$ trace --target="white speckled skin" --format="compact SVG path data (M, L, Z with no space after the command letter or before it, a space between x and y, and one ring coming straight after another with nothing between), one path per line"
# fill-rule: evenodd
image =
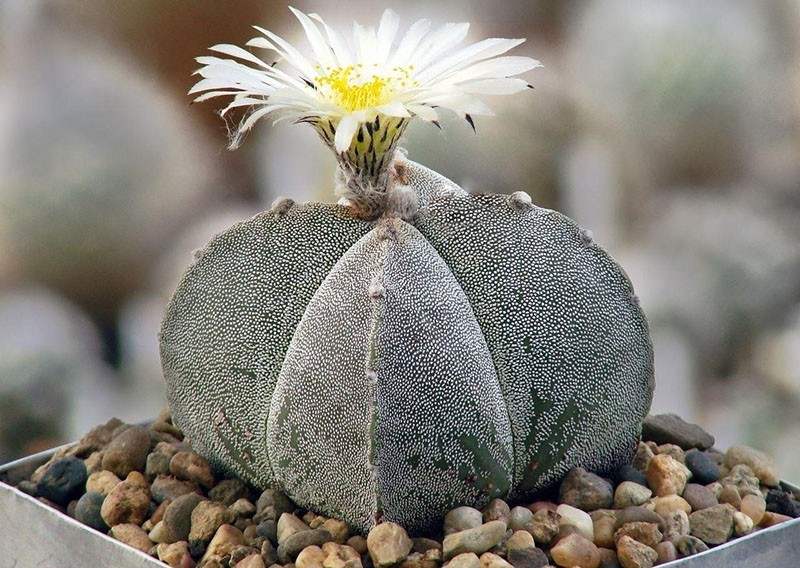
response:
M383 218L371 223L353 218L346 206L295 205L262 214L217 236L189 269L168 307L161 334L162 360L175 421L213 465L259 485L281 488L300 505L343 519L363 532L382 519L402 523L413 533L435 526L448 509L464 503L480 507L495 497L520 498L557 481L573 466L608 473L631 457L653 390L652 351L646 321L620 268L567 217L532 205L522 194L470 196L447 179L411 162L403 163L402 178L417 193L419 210L412 219Z

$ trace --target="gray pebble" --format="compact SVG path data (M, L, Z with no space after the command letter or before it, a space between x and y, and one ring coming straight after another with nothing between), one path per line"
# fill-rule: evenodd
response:
M283 513L287 513L292 512L295 508L292 502L285 494L273 489L265 489L259 497L256 503L256 513L254 517L254 522L259 523L269 519L277 521Z
M465 552L472 552L476 554L482 554L501 542L506 536L507 525L501 521L491 521L478 527L452 534L445 537L443 544L443 558L447 560Z
M145 468L145 474L148 479L153 480L159 475L166 475L170 474L169 467L171 457L161 452L152 452L147 456Z
M159 542L172 543L179 541L188 540L192 523L192 512L204 498L198 494L192 493L177 498L167 507L162 520L164 527L164 533L167 539L160 539Z
M483 522L483 516L481 511L471 507L461 506L451 510L445 515L444 522L444 534L447 535L465 530L471 529L480 526Z
M257 533L259 536L263 536L269 539L272 544L277 544L277 523L274 519L269 519L262 522L257 525Z
M712 483L718 479L720 474L720 469L716 462L705 452L697 450L691 450L686 452L684 462L691 472L693 476L692 481L697 484L706 485Z
M105 496L96 492L86 493L78 500L75 511L75 518L80 522L94 529L104 533L108 532L109 528L101 516L101 509Z
M195 484L188 482L175 479L169 476L159 476L151 483L151 491L153 500L160 503L168 499L173 500L181 496L192 493L199 493L199 489Z
M508 551L507 560L514 568L542 568L549 565L548 559L545 553L539 548L527 549L513 549Z
M689 517L691 535L700 539L705 543L709 545L718 545L727 541L730 537L733 531L733 516L737 509L728 504L719 504L702 510L693 512Z
M578 467L571 469L560 485L560 503L569 505L587 512L598 509L609 508L613 505L614 490L611 484L600 476Z
M686 450L694 448L704 450L713 446L715 441L713 436L696 424L688 423L675 414L647 415L642 426L642 438L654 442L659 445L664 444L675 444Z
M87 472L83 460L73 457L64 457L53 462L47 469L37 484L37 492L41 496L63 506L68 504L72 500L78 498L84 489L87 478Z
M682 558L690 556L709 550L709 547L703 541L696 537L689 535L676 538L672 541L678 552L678 553Z
M222 480L209 490L208 496L211 500L218 501L227 506L231 505L238 500L243 498L247 499L251 498L250 492L245 483L238 478Z
M531 510L526 507L516 506L510 510L509 516L508 527L509 528L514 531L520 530L524 530L527 525L531 520L533 516Z
M705 486L693 483L688 483L684 489L682 496L689 504L693 511L698 511L718 504L718 501L714 494Z
M290 535L282 541L277 550L279 562L284 565L289 562L293 562L301 551L308 546L320 546L333 540L332 536L327 530L321 529L310 529L312 530L301 531Z

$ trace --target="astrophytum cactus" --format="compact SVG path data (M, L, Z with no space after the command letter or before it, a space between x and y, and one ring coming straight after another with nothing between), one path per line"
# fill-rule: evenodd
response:
M496 497L520 499L555 482L576 465L607 474L626 462L634 450L653 389L652 351L645 319L624 271L585 232L562 214L533 205L527 194L470 195L452 182L394 152L394 142L377 152L373 139L395 140L406 119L384 120L380 112L358 123L339 156L338 189L345 199L339 204L296 204L284 198L267 211L218 235L196 256L169 304L161 332L162 360L174 419L194 445L218 470L240 476L258 486L279 488L303 507L344 520L363 532L382 520L398 521L413 533L435 526L448 509L463 503L480 507ZM316 116L311 121L334 148L346 116ZM367 165L385 160L386 165L372 170Z

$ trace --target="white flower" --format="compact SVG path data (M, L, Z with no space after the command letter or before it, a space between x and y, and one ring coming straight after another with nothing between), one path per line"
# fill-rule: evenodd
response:
M472 123L471 115L491 115L493 111L475 95L504 95L516 93L530 87L527 82L514 76L542 65L532 58L517 56L499 56L521 43L524 39L488 39L454 50L464 39L470 25L466 23L448 23L432 31L430 21L423 19L413 24L395 47L399 23L398 14L388 9L384 13L377 29L354 24L352 45L315 14L305 14L290 7L302 25L313 52L306 56L273 32L256 26L263 36L250 40L246 45L271 51L277 55L277 62L267 62L239 47L227 44L216 45L210 50L242 61L211 56L196 58L204 66L196 72L203 78L188 93L203 93L195 101L232 94L234 100L221 112L222 116L236 107L249 107L246 116L233 135L230 147L236 147L244 134L261 118L271 116L277 121L288 119L313 124L324 140L339 154L354 152L354 137L367 149L372 141L374 154L390 153L409 120L415 116L436 124L439 108L451 109Z

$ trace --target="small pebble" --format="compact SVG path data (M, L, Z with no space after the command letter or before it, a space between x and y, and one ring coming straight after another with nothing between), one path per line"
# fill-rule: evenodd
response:
M685 464L685 453L683 449L679 446L675 444L671 444L662 444L657 447L656 454L662 454L669 455L681 463Z
M248 518L253 516L256 511L255 505L246 498L240 498L230 505L229 509L234 518L239 517L243 517Z
M580 467L576 467L569 471L560 486L559 499L562 504L567 504L584 511L590 511L612 507L614 494L613 486L603 478Z
M296 568L321 568L326 557L327 556L320 546L314 545L310 545L299 552L294 563Z
M219 527L219 528L208 545L200 563L202 565L212 557L217 556L221 557L231 553L236 546L241 546L245 544L242 531L232 525L226 524Z
M556 564L561 567L597 568L600 563L600 553L594 543L579 534L572 534L560 540L551 550L550 554Z
M698 538L690 535L686 535L677 538L672 541L677 550L680 557L683 558L703 552L709 549L708 545Z
M709 489L702 485L692 483L688 483L684 489L682 496L689 504L693 511L701 510L718 504L719 502L712 492Z
M256 503L257 511L254 517L255 522L259 523L268 519L277 520L285 513L289 513L294 510L294 506L289 498L284 494L276 490L270 489L266 489L260 495Z
M154 479L159 475L168 475L170 472L169 467L171 456L160 452L154 451L147 455L145 470L145 474L150 480Z
M261 554L256 553L247 556L237 563L235 565L236 568L266 568L266 563Z
M682 464L667 454L655 455L648 465L647 474L648 485L656 496L679 495L682 493L687 481L685 470Z
M622 536L617 543L617 556L620 563L623 568L652 568L658 559L658 553L652 548L635 540L628 536Z
M482 511L483 522L498 520L502 521L508 524L510 520L510 506L502 499L496 498L490 502L488 506Z
M764 514L758 526L762 528L766 528L778 524L785 522L791 521L793 517L791 517L777 513L767 511Z
M367 546L370 557L376 568L384 568L402 562L408 555L413 547L413 543L403 527L395 523L387 522L375 526L369 533L367 537ZM445 537L445 543L450 537ZM503 528L503 537L506 532Z
M81 496L77 503L75 513L75 518L79 521L92 528L101 532L106 533L109 529L108 525L106 524L101 515L101 509L105 496L96 492L89 492Z
M628 481L644 486L647 486L647 481L646 476L643 472L628 464L626 464L619 468L615 474L614 478L616 483L619 484ZM644 471L646 471L646 465L644 465ZM649 465L649 458L648 460L647 459Z
M632 506L617 512L614 528L616 530L626 523L635 522L643 522L654 523L658 526L659 530L663 530L664 524L663 517L653 511L641 506Z
M199 493L199 489L195 484L178 480L168 476L158 476L152 483L150 487L153 500L160 503L168 499L173 499L191 493Z
M733 529L733 515L735 510L730 504L720 504L703 510L694 512L689 517L691 535L700 539L705 543L709 545L718 545L727 541L731 536Z
M478 556L474 553L461 553L448 562L448 568L479 568L481 564Z
M277 544L277 521L270 519L257 524L257 533L259 536L263 536L269 539L273 544Z
M480 556L480 564L481 568L512 568L512 565L505 560L500 556L490 552L486 552Z
M227 506L231 505L239 499L251 499L250 491L242 480L237 478L233 479L227 479L219 481L214 487L209 490L208 495L209 499L221 502Z
M214 483L214 476L211 468L204 458L195 452L187 451L179 451L171 458L169 468L171 473L181 480L197 483L199 485L206 488L212 487Z
M37 484L37 491L39 495L60 505L66 505L71 501L78 498L83 491L88 477L85 465L81 459L74 457L64 457L53 462L46 470Z
M166 544L166 543L159 544L156 550L158 558L172 568L182 568L189 565L193 562L189 551L189 547L188 543L184 541L179 542Z
M132 471L143 471L145 467L147 458L151 447L151 440L146 428L139 426L130 426L113 438L103 452L102 469L111 471L119 477L124 478Z
M277 527L277 539L279 544L292 535L299 532L311 530L309 526L298 517L290 513L283 513L278 520Z
M471 507L461 506L451 510L445 515L444 522L444 532L445 536L457 532L474 528L480 526L483 522L483 517L481 511Z
M656 564L658 565L673 561L678 559L678 551L674 544L668 540L666 540L656 545L655 549L657 556Z
M733 514L733 528L735 536L740 537L749 534L754 529L754 522L750 517L739 511L735 511Z
M327 519L318 527L328 531L331 535L335 543L342 545L346 543L350 536L350 532L347 523L336 519Z
M651 440L657 444L675 444L686 450L694 448L704 450L714 446L714 437L697 425L685 421L675 414L647 415L642 426L642 437L647 440Z
M441 543L435 540L429 538L421 537L416 538L412 538L413 545L413 549L415 552L424 553L430 550L435 549L441 551L442 547Z
M364 555L368 553L368 548L367 539L360 535L356 535L349 538L346 544L356 550L360 555Z
M329 542L322 545L322 550L326 555L323 561L323 568L362 568L361 556L356 550L349 546L340 544L333 542Z
M652 506L653 511L663 518L665 518L667 514L678 510L682 510L688 514L692 512L691 505L683 498L677 495L668 495L666 496L652 499L649 506Z
M445 536L443 543L443 558L447 560L456 556L464 552L473 552L477 554L482 554L501 542L506 536L507 525L501 521L491 521L478 527ZM378 525L377 528L384 525Z
M693 477L693 482L703 485L711 484L718 479L720 475L720 471L718 466L714 460L705 452L694 449L686 452L684 463L692 473Z
M114 473L106 470L102 470L89 475L86 484L86 491L99 493L105 496L121 481Z
M760 495L754 495L746 495L742 498L740 506L740 511L750 517L753 521L755 525L758 525L761 521L766 510L766 500Z
M129 523L141 525L147 515L150 504L150 491L147 487L133 481L125 480L116 485L104 499L101 509L101 515L106 524L110 527L120 524Z
M690 532L690 526L688 514L684 510L679 510L668 514L664 519L663 539L671 541L678 537L688 535Z
M333 540L331 535L327 530L317 528L304 531L300 531L287 536L280 542L277 550L278 554L278 560L282 564L293 561L296 557L305 547L315 545L320 547L324 544Z
M655 455L655 454L651 446L644 442L639 442L630 467L632 467L643 474L646 474L650 462Z
M649 488L632 481L624 481L618 485L614 493L614 507L618 509L622 509L629 506L636 506L641 505L647 501L652 496L652 492Z
M146 553L152 548L154 544L149 538L146 532L138 524L119 524L110 529L108 534L113 538L131 546L136 549Z
M557 514L561 517L560 522L560 526L569 525L575 526L585 538L590 541L594 541L593 524L591 517L586 512L566 504L561 504L557 510Z
M594 537L593 541L598 547L605 548L613 548L615 545L615 541L614 536L615 530L614 526L616 521L616 516L604 516L593 520L593 531Z
M730 484L736 486L741 496L752 494L761 495L759 480L748 465L742 464L732 466L729 472L718 481L724 486Z
M189 539L193 509L205 498L193 493L178 497L168 505L164 513L162 521L162 531L161 538L157 539L151 534L151 539L156 542L169 544L175 542Z
M725 465L731 468L739 464L743 464L748 466L759 480L765 485L772 487L778 487L780 480L773 461L767 454L745 445L734 445L729 448L725 455Z
M741 497L738 489L735 485L729 484L725 484L717 497L718 503L727 503L738 509L741 504Z
M531 510L525 507L517 506L510 509L509 515L508 528L515 531L518 530L524 530L532 519L534 514Z
M547 556L540 548L529 548L527 549L517 549L509 550L507 554L507 560L515 568L541 568L546 567L549 563Z
M537 544L547 546L551 543L553 539L558 533L561 519L559 514L547 508L543 508L534 513L529 523L524 530L528 530L532 535Z
M641 543L653 548L662 540L662 533L658 528L657 524L644 522L631 522L623 525L614 533L614 539L618 546L619 541L623 536L627 536Z
M800 516L800 511L797 502L791 499L790 495L779 489L770 489L766 496L766 510L772 512L788 516L794 518Z

